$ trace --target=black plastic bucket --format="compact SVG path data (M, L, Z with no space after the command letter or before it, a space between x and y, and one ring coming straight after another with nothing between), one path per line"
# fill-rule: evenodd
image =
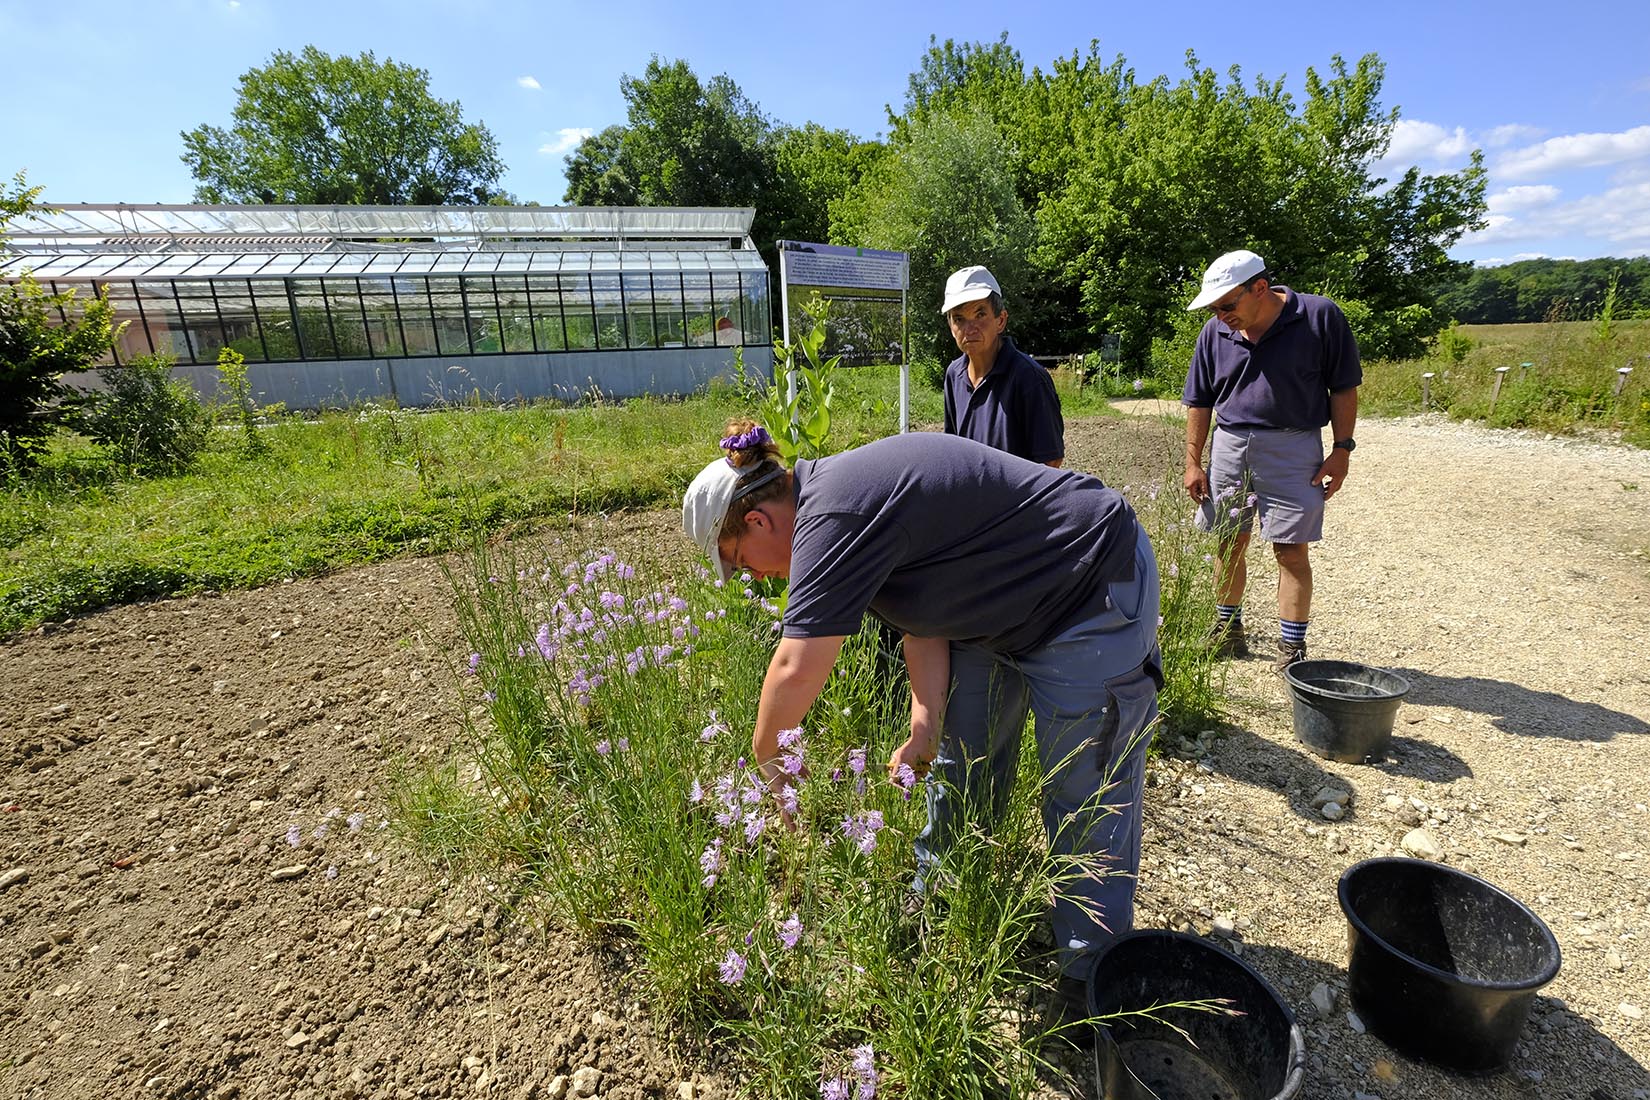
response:
M1552 931L1528 907L1498 887L1459 870L1426 861L1403 858L1381 858L1358 863L1342 874L1337 895L1349 923L1349 978L1352 1003L1371 1031L1400 1052L1467 1073L1490 1073L1507 1067L1528 1018L1536 992L1556 976L1562 959Z
M1292 697L1294 729L1297 738L1316 754L1337 762L1355 762L1383 758L1389 745L1397 710L1410 685L1401 677L1389 671L1351 662L1326 660L1306 660L1287 665L1284 674Z
M1088 992L1090 1014L1097 1016L1147 1009L1166 1003L1224 998L1240 1015L1183 1008L1159 1011L1162 1022L1142 1015L1120 1019L1101 1026L1095 1062L1103 1100L1290 1100L1302 1090L1306 1057L1304 1036L1287 1005L1255 970L1229 953L1195 937L1162 930L1141 930L1119 936L1097 956Z

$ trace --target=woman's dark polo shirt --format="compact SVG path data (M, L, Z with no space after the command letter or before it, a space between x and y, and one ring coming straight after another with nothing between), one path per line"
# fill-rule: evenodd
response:
M1048 372L1017 349L1011 338L1004 336L993 366L976 387L969 383L966 355L950 363L944 377L944 429L947 434L965 437L1035 462L1046 463L1064 458L1063 423L1059 399Z
M821 637L854 634L868 608L905 633L976 643L1009 654L1028 652L1102 608L1109 583L1132 579L1138 527L1134 513L1120 495L1092 476L1033 463L966 439L935 433L913 433L882 439L853 450L795 465L796 511L789 589L781 632L788 637Z
M1291 429L1317 431L1330 421L1328 394L1361 385L1361 367L1357 346L1341 309L1328 298L1277 287L1287 294L1281 313L1254 345L1213 316L1199 334L1183 394L1183 404L1195 408L1214 408L1220 427L1231 429Z

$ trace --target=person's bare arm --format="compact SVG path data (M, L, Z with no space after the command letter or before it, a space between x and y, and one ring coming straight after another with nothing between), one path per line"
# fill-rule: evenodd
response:
M911 731L907 740L892 755L888 766L891 774L902 764L909 764L918 775L924 774L938 752L946 704L950 687L949 644L948 640L904 635L903 646L912 693Z
M781 638L762 685L756 728L752 736L753 759L763 778L771 785L777 785L783 778L778 761L780 754L778 738L779 731L798 727L825 684L844 639L844 635L815 638Z
M1185 469L1183 484L1193 502L1200 503L1209 496L1209 483L1203 464L1203 453L1212 424L1212 409L1205 407L1186 407L1186 426Z
M1331 426L1334 440L1342 440L1354 437L1358 405L1357 387L1330 393L1330 406ZM1314 477L1314 483L1323 486L1326 501L1332 497L1343 485L1349 470L1350 451L1333 447Z

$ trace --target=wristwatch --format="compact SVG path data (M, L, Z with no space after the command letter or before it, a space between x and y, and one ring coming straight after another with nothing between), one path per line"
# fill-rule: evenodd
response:
M1333 448L1346 450L1349 453L1355 450L1356 443L1354 438L1349 437L1343 440L1338 440L1333 443Z

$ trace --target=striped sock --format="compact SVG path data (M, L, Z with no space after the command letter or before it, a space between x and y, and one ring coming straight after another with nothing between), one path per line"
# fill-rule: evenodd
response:
M1242 611L1241 604L1235 605L1225 605L1217 604L1216 608L1218 623L1223 626L1236 623L1241 626L1242 620Z
M1280 634L1283 642L1293 647L1305 648L1308 621L1293 621L1280 618Z

